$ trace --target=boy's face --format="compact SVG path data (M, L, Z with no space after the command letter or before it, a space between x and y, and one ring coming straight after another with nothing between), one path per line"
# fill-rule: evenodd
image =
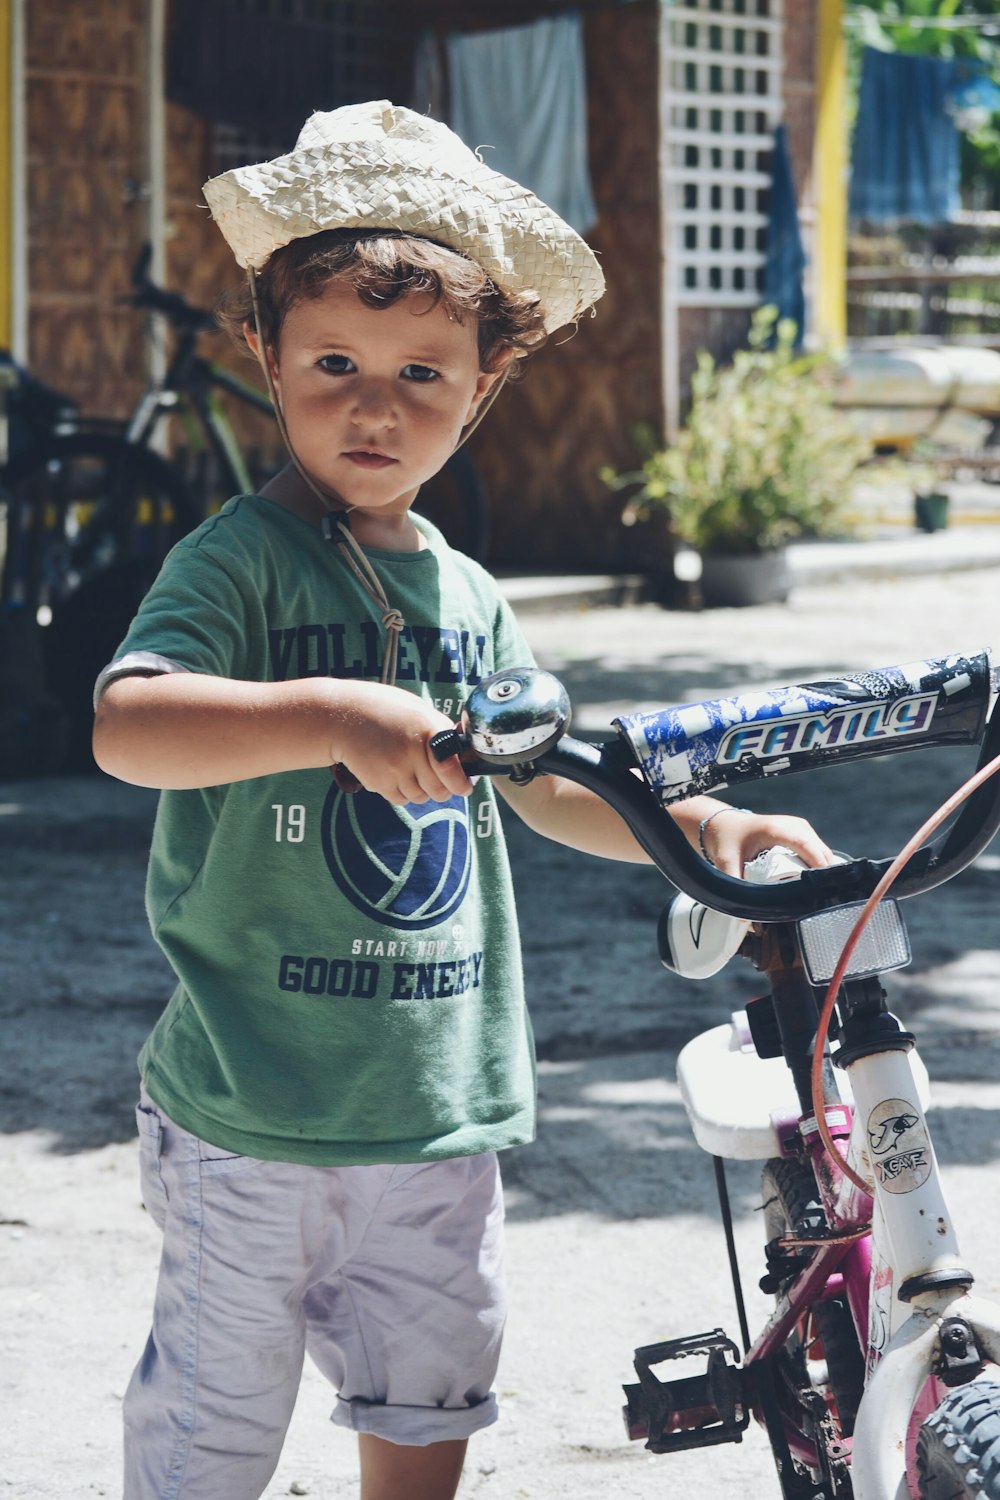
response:
M456 323L428 294L405 297L383 309L365 306L351 287L332 282L319 297L294 303L284 319L272 370L291 444L302 465L321 485L337 494L349 507L388 518L408 510L420 485L441 469L497 376L480 372L475 322Z

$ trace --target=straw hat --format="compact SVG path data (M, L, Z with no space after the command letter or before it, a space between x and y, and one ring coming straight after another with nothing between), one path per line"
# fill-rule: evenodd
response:
M294 240L332 228L370 228L401 231L433 239L477 261L501 289L515 293L531 292L539 297L547 333L575 320L601 297L605 282L595 255L579 235L532 193L488 167L444 124L380 100L311 115L291 152L270 162L234 169L205 183L204 194L213 216L241 266L259 270L275 250Z

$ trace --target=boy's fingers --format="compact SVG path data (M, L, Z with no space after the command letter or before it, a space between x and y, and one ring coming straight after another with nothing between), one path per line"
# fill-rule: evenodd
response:
M473 786L458 755L453 755L444 760L437 760L428 745L428 776L422 779L428 790L428 795L438 800L445 800L454 795L468 796L473 790ZM440 792L431 790L432 786L439 788Z
M811 867L824 867L836 862L836 855L804 819L777 819L763 827L757 827L747 838L745 827L738 820L720 819L714 826L717 830L717 843L713 855L716 867L726 874L740 876L745 864L763 851L776 845L783 845L799 856Z
M836 863L836 855L821 839L815 838L811 840L805 840L798 851L807 864L813 867L825 867Z
M797 823L780 842L784 842L808 864L813 867L822 867L833 864L836 860L834 852L807 822L797 820Z

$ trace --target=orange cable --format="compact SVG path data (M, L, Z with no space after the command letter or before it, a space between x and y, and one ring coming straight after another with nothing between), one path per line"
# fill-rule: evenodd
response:
M867 900L848 937L826 991L818 1020L811 1071L812 1104L823 1146L845 1175L866 1194L870 1193L869 1185L857 1174L836 1148L826 1122L822 1086L822 1072L828 1031L834 1005L850 960L864 930L876 908L915 853L944 820L990 777L1000 771L1000 754L967 780L925 821L895 858Z

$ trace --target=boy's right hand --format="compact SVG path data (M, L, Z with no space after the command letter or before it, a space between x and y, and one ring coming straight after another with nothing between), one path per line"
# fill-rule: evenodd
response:
M457 756L438 762L428 746L433 734L454 727L445 715L409 691L378 683L322 677L260 683L180 671L151 676L126 676L109 683L98 705L94 733L94 757L106 773L140 786L180 789L207 787L289 771L342 764L367 789L398 805L469 795L474 787Z
M410 692L383 684L360 682L352 684L349 703L343 705L331 739L331 763L343 767L366 789L397 805L430 801L445 802L455 795L468 796L474 787L457 755L439 762L429 748L432 735L455 726L446 716ZM341 770L337 778L343 784Z

